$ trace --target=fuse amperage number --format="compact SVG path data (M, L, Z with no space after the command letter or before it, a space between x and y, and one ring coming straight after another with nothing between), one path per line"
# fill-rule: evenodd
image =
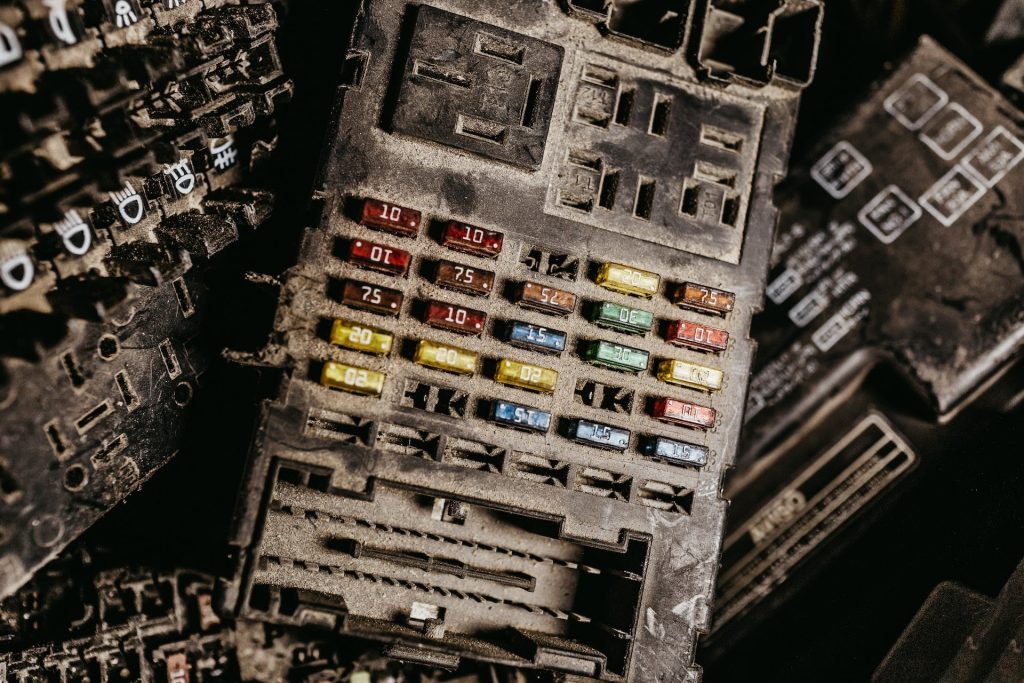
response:
M609 262L600 266L596 280L597 284L609 290L624 294L645 298L650 298L656 294L660 287L660 275L637 268L617 263Z
M518 321L511 321L506 324L505 338L511 345L543 353L559 354L566 348L567 338L566 333L550 328Z
M363 282L349 280L344 283L341 299L341 303L356 309L365 310L385 316L398 316L403 300L403 295L400 291Z
M735 305L735 294L722 290L694 283L687 282L677 288L672 297L673 303L680 307L707 313L724 316L731 312Z
M669 324L666 334L666 341L676 346L692 348L713 353L718 353L727 350L729 335L727 331L700 324L687 321L675 321Z
M580 419L571 423L569 437L576 442L599 448L618 451L623 451L628 448L631 434L629 430L609 425L594 422L587 420Z
M723 372L718 369L676 359L662 361L657 367L657 378L664 382L702 391L709 392L720 390L723 386L724 376Z
M559 376L558 372L549 368L507 359L501 359L498 364L494 377L495 381L507 385L538 392L549 393L554 391Z
M379 397L382 392L386 375L383 373L339 362L329 361L324 364L320 377L321 384L329 388L341 390L357 394L374 397Z
M503 400L494 400L490 416L492 421L498 424L520 430L541 433L547 433L551 423L551 416L550 412Z
M576 295L570 292L529 281L521 284L516 296L515 303L523 307L554 315L564 316L568 315L574 311L577 299Z
M486 297L494 289L495 273L490 271L446 260L440 260L437 265L434 274L434 283L440 287L476 296Z
M388 355L392 349L394 338L392 334L384 330L345 319L335 319L332 324L329 340L331 344L344 348L379 355Z
M393 275L404 276L408 270L412 255L407 251L397 248L361 239L356 239L351 241L348 252L348 262L360 267Z
M432 300L427 302L424 317L424 322L431 327L448 330L459 334L472 335L479 335L483 330L488 316L485 312L457 305L439 301Z
M651 414L657 420L670 424L695 429L706 430L714 428L716 417L716 411L712 408L672 398L663 397L655 400Z
M366 226L406 237L415 236L418 232L422 219L421 213L415 210L373 199L366 199L363 203L363 207L360 222Z
M706 446L678 441L658 436L646 440L641 448L641 452L649 457L667 461L672 463L694 467L702 467L708 463L710 455L710 451Z
M421 340L417 346L414 357L414 362L423 366L462 375L471 375L475 373L479 354L463 348L429 340Z
M446 225L441 241L443 246L453 250L487 258L495 258L501 253L503 246L503 237L502 233L455 221L451 221Z

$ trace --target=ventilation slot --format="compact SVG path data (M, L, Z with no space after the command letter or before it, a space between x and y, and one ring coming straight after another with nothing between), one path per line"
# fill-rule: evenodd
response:
M650 134L664 137L667 133L671 108L671 98L659 95L656 95L648 131Z
M179 305L182 315L187 318L194 314L195 310L190 293L183 279L179 278L171 282Z
M634 208L634 216L643 220L650 220L653 211L653 207L656 185L656 180L640 176Z
M707 146L737 153L741 152L743 145L743 136L709 125L703 123L700 133L700 143Z
M695 165L694 178L705 181L732 188L736 186L737 178L737 173L731 170L722 168L699 160Z
M0 459L0 497L5 503L10 504L16 501L20 498L22 491L16 480L7 468L7 463Z
M174 350L170 339L166 339L159 343L159 348L162 359L170 379L176 379L181 373L181 367L176 354Z
M472 83L469 77L459 72L447 70L440 66L416 60L413 70L414 75L444 83L450 85L463 88L467 88L471 87Z
M618 189L619 181L619 173L614 171L609 171L603 176L599 193L599 205L603 208L610 210L614 207L615 200Z
M619 95L614 116L614 122L619 125L625 126L629 125L632 113L635 95L634 90L622 90Z
M115 381L124 402L126 408L128 412L132 412L139 406L140 402L138 396L135 392L125 371L123 370L115 374Z
M114 457L128 446L128 440L125 434L121 433L105 441L95 453L90 458L91 463L96 470L110 464Z
M615 71L591 64L589 64L584 67L582 74L582 80L609 88L617 88L618 84L618 77Z
M537 103L539 98L542 80L534 78L531 78L528 88L522 115L521 122L524 127L532 128L536 122Z
M61 355L61 363L67 376L73 387L78 388L82 387L86 381L81 371L73 352L69 351Z
M92 428L113 411L108 401L105 400L93 408L75 422L75 426L80 434L84 434Z
M497 144L504 144L508 131L508 127L500 124L464 114L459 114L455 130L457 134Z
M51 447L58 459L63 459L67 454L68 446L60 432L56 420L52 420L44 426L44 432Z
M486 33L480 33L476 34L476 41L475 50L477 53L519 65L522 65L526 52L525 47L516 45Z

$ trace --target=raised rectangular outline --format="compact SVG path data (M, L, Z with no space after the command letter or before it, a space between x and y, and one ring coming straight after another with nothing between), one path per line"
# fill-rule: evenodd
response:
M955 166L921 195L917 202L945 226L950 226L954 223L987 192L987 188L978 182L972 174L967 171L962 163ZM974 184L978 191L967 201L963 205L959 212L950 217L944 216L937 208L930 204L928 195L935 189L948 182L950 178L958 172Z
M815 181L835 199L841 199L845 197L873 172L873 165L849 142L842 140L836 144L814 164L810 172ZM821 174L821 168L834 158L841 151L845 151L861 164L862 169L850 182L846 187L839 190L834 189L830 182Z
M960 161L962 165L979 180L989 188L993 187L1001 181L1024 157L1024 144L1017 137L1012 134L1003 126L999 125L988 134L974 150ZM1005 135L1009 141L1018 147L1020 151L1010 162L1004 170L999 173L991 180L987 179L971 165L971 159L977 155L977 148L990 142L999 134Z
M973 126L973 132L962 140L953 150L947 152L933 139L925 135L924 131L919 134L918 138L944 160L952 160L957 156L973 141L980 135L984 127L981 122L960 105L954 102L950 104L945 108L956 111Z
M907 129L913 131L917 131L926 123L943 107L949 102L948 94L922 73L917 73L884 100L883 107ZM920 83L938 96L938 101L930 108L916 121L910 121L898 110L894 108L895 102L902 98L906 91L915 83Z
M749 582L737 583L736 578L744 575L757 577L759 573L750 570L751 566L769 566L764 560L781 556L792 547L797 549L775 575L785 575L813 549L832 535L821 536L814 542L801 546L798 541L809 536L797 534L787 539L780 549L766 558L762 551L812 512L815 506L837 489L837 484L850 479L843 476L854 472L866 457L870 457L890 444L895 446L895 456L903 455L907 457L907 464L891 474L887 484L872 491L864 500L869 500L885 490L910 470L917 460L917 455L883 414L871 409L862 419L836 442L818 455L810 465L796 476L786 489L767 502L738 528L729 533L722 543L723 552L749 533L751 528L760 520L761 512L772 508L816 474L869 428L873 426L883 433L882 437L837 476L833 478L811 500L805 500L799 513L776 527L729 569L723 569L719 577L719 586L725 589L717 600L721 605L730 607L721 623L732 618L749 605L764 598L747 589ZM848 497L834 501L821 513L811 515L820 519L836 511ZM813 528L815 524L806 524L807 528ZM735 606L737 599L741 601L739 606Z
M908 196L895 184L891 184L882 190L858 212L857 217L861 224L875 235L883 244L891 244L923 215L921 207ZM871 222L867 217L889 192L894 194L908 206L912 208L913 214L899 229L887 235Z

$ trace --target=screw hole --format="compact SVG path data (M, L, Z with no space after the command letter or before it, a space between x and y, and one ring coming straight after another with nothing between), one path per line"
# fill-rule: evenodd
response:
M100 358L106 361L113 360L119 353L120 349L118 340L115 336L108 334L104 334L99 340L97 347L97 351Z
M191 385L187 382L182 381L178 383L175 387L173 394L173 399L177 405L182 407L188 404L191 400L193 396L193 390Z
M64 481L65 488L70 491L77 491L82 489L88 481L88 473L84 466L76 464L69 467L65 470Z

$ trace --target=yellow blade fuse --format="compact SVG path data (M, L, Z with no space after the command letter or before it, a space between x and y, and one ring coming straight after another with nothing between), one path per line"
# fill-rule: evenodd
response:
M478 359L477 353L455 346L425 340L421 340L418 345L414 357L414 361L421 365L459 374L470 375L475 372Z
M330 343L345 348L372 354L385 355L389 354L392 348L394 339L392 334L384 330L346 319L334 319L330 334Z
M650 298L658 292L660 285L660 278L658 274L614 262L607 262L600 266L596 279L597 284L612 291L645 298Z
M331 388L368 396L379 397L382 392L386 374L367 369L338 362L329 361L324 364L320 380L322 385Z
M662 361L658 366L657 375L658 379L665 382L679 385L703 391L711 392L721 389L723 383L724 375L721 370L685 361L675 359Z
M497 382L525 389L547 393L553 392L559 376L557 371L540 366L507 359L502 359L498 364L494 378Z

